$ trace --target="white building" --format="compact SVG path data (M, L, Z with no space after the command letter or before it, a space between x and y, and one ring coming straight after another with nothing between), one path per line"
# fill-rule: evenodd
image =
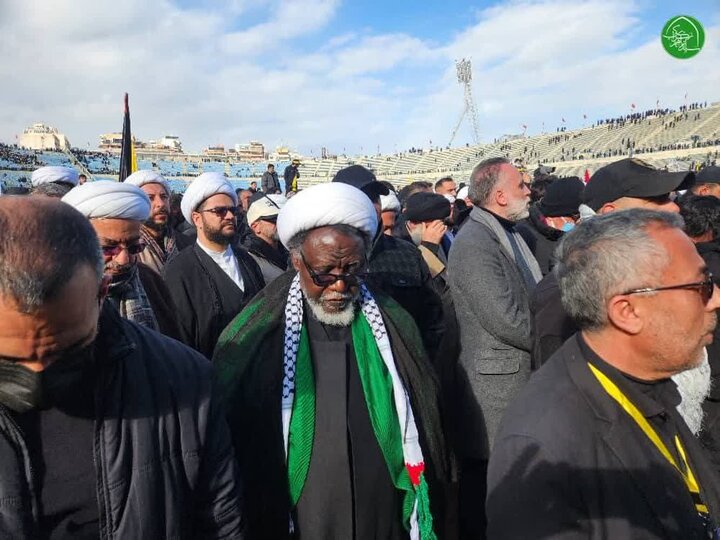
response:
M36 123L25 129L22 134L18 137L18 145L21 147L34 150L41 150L62 151L70 149L70 142L64 134L59 133L57 129L42 123Z

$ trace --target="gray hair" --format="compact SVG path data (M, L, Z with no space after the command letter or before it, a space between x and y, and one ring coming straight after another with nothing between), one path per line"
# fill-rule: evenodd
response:
M1 197L0 202L0 290L0 295L10 298L17 303L20 312L33 313L47 302L53 300L64 288L79 268L87 264L95 271L99 285L104 272L104 261L95 231L88 220L71 206L49 197Z
M683 229L683 219L676 213L642 209L630 209L594 217L582 222L563 238L555 253L558 262L553 270L558 280L562 303L568 314L582 330L597 330L607 325L607 303L614 296L632 289L658 286L662 273L670 261L667 252L649 233L648 228L653 227Z
M510 164L509 160L503 157L495 157L484 160L475 166L470 176L469 185L468 196L475 206L484 206L488 201L493 189L499 181L500 177L500 166L504 164Z
M372 240L369 235L357 228L346 224L336 224L334 225L329 225L328 227L344 235L358 237L363 241L365 255L368 256L372 246ZM287 248L292 255L299 255L303 244L307 237L314 229L310 229L296 234L288 241Z

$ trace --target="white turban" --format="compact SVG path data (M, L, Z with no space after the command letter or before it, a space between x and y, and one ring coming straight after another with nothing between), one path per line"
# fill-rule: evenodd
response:
M238 201L237 195L232 185L222 174L215 172L208 172L200 175L194 180L190 184L183 195L181 203L181 210L183 215L187 222L192 224L192 212L207 199L212 196L218 194L224 194L229 196L237 207Z
M463 200L469 196L469 186L463 186L457 193L457 199Z
M148 196L139 188L133 185L111 181L96 181L83 184L74 188L60 200L75 208L89 219L122 219L144 221L149 218L151 206Z
M48 183L59 182L70 184L74 186L78 186L79 174L75 169L69 167L59 166L45 166L35 170L31 176L31 183L33 187Z
M134 185L140 188L144 185L153 183L162 185L169 196L171 190L169 184L163 176L152 170L139 170L127 177L124 183Z
M344 183L332 182L313 186L297 193L282 208L277 219L277 229L280 240L287 247L289 241L298 233L325 226L344 224L358 229L372 237L376 234L378 225L377 211L366 194L354 187Z
M394 192L390 191L388 195L380 195L381 211L394 211L399 212L401 208L400 203L397 197Z

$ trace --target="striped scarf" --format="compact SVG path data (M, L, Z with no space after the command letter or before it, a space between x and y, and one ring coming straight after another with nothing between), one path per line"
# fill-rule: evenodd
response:
M122 317L126 319L156 331L160 330L155 316L141 281L140 281L138 268L135 266L129 278L121 283L112 284L110 288L109 295L110 300L114 303Z
M424 477L425 466L417 428L411 404L396 367L389 338L378 306L366 287L362 284L360 297L362 317L355 317L351 328L360 377L373 429L395 487L403 493L403 523L413 540L426 540L435 539L427 484ZM303 325L303 298L298 276L295 276L289 291L285 312L284 370L282 404L282 426L288 469L291 504L295 507L301 495L310 465L315 425L315 390L307 329Z
M164 246L161 246L155 239L152 234L148 231L147 226L143 226L140 231L141 239L146 245L145 249L140 255L140 260L159 274L162 275L164 266L173 258L177 255L176 244L174 234L170 227L167 228L163 241Z

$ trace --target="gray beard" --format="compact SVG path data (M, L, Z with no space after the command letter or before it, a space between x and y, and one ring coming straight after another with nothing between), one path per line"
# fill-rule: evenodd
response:
M321 302L311 299L305 294L305 299L311 311L316 319L323 324L331 326L345 327L350 326L355 317L356 307L356 302L350 302L342 311L335 313L328 313L323 308Z
M682 400L677 409L692 433L696 435L701 431L704 416L702 405L709 394L711 389L710 367L708 361L706 349L703 349L703 360L699 366L674 375L672 379L676 384Z

